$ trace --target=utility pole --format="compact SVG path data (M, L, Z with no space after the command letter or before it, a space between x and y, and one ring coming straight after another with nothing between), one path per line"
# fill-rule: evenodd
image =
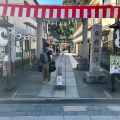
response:
M32 58L31 53L31 35L30 33L29 45L29 50L30 62L30 66L31 68L32 64L31 56Z
M10 39L8 34L8 41L8 42L6 50L6 53L8 57L7 66L7 90L11 90L11 59L10 55L11 51L10 48L11 50L10 45L11 47L10 43ZM8 29L7 32L8 33Z
M10 45L11 47L10 42L10 38L8 37L10 37L8 33L8 28L7 31L8 43L6 49L6 53L8 57L7 66L7 90L11 90L11 55L10 57L11 50ZM8 17L6 17L7 23L8 21ZM8 0L6 0L6 3L8 3Z

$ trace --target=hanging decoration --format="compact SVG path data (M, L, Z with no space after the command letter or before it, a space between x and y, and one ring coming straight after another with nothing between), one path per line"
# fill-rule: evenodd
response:
M48 5L42 6L44 5L28 5L10 4L0 4L0 16L6 16L23 17L27 17L44 18L120 18L120 6L105 5L103 6L80 6L76 5L72 6L68 5L58 6Z

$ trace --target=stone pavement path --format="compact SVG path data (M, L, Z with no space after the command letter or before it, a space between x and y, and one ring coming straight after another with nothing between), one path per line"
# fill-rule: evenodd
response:
M74 73L72 65L74 63L75 59L70 60L69 54L65 53L63 57L61 54L60 54L56 61L56 67L61 66L62 66L62 73L63 87L60 89L59 90L56 86L56 74L57 69L55 72L52 72L51 79L51 84L43 83L42 80L42 73L37 71L32 71L31 68L27 68L23 70L18 72L13 76L12 77L11 83L13 88L12 91L6 91L7 80L3 80L0 84L0 99L5 99L9 98L12 99L19 98L17 99L24 98L66 98L64 99L72 98L74 99L79 98L76 82Z
M3 99L31 99L29 98L34 99L34 98L41 99L53 99L51 98L60 99L73 99L77 100L77 98L80 99L100 99L98 98L105 99L116 99L120 98L120 83L119 85L116 81L116 90L115 92L111 92L110 90L111 84L110 79L110 75L103 71L107 79L107 83L105 84L92 83L88 83L83 79L85 75L85 71L78 71L76 68L76 66L77 62L76 62L74 53L65 53L64 57L63 55L62 57L61 55L57 58L56 63L57 68L59 65L62 66L62 75L63 83L64 87L61 89L56 88L56 71L52 73L52 82L50 85L42 82L42 73L40 72L31 70L31 68L27 68L23 70L18 72L13 76L11 81L13 89L11 90L13 91L6 91L6 86L7 82L8 81L4 80L0 83L0 100ZM73 57L74 55L74 59Z
M41 90L40 89L39 97L48 97L57 98L55 97L60 98L78 98L79 96L78 94L76 82L74 72L71 64L73 61L74 60L70 61L69 55L66 54L68 53L64 53L64 55L61 55L61 53L56 61L56 67L59 68L57 67L62 66L62 81L63 79L62 83L64 87L60 88L57 88L56 85L56 80L57 70L54 72L52 72L51 77L51 84L44 83Z
M60 103L54 104L49 104L45 103L47 104L0 104L0 120L120 120L120 104L88 104L90 103L84 104L77 104L73 103L67 104L68 103L64 104L62 103L61 105Z

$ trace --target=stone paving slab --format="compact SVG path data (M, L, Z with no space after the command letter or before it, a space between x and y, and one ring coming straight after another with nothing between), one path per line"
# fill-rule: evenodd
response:
M74 77L75 78L74 72L66 72L66 78L69 77Z
M66 74L64 74L66 73L62 71L62 77L65 77Z
M73 69L71 68L66 68L66 72L73 72Z
M13 112L17 111L17 108L13 107L9 106L11 107L3 106L1 107L0 108L0 112L11 112L9 111Z
M64 119L67 120L90 120L89 116L64 116ZM102 120L102 119L101 118L101 120Z
M71 98L79 97L77 89L77 87L71 86L73 87L69 86L66 86L66 97L73 97Z
M32 87L26 88L23 89L22 87L19 91L16 91L16 95L37 95L38 91L40 91L40 87L39 89L40 86L36 86L36 88L30 88ZM13 96L14 96L14 95L13 94Z
M44 116L40 116L39 118L38 116L38 120L64 120L64 117L62 116L46 116L48 117Z
M65 90L61 90L57 89L59 90L54 90L53 93L52 97L65 97Z
M0 117L0 120L11 120L12 117Z
M107 106L110 111L120 111L120 106Z
M17 116L15 117L14 117L10 120L38 120L38 116L18 116L20 117Z
M51 77L51 82L55 83L54 82L56 81L56 77Z
M43 85L42 89L40 91L39 95L37 96L42 97L51 97L53 92L53 87L55 86L51 85Z
M118 119L114 116L90 116L91 120L116 120Z
M64 111L86 111L86 110L85 106L64 106L63 105Z
M72 78L66 78L66 86L76 86L76 82L74 77Z
M116 116L117 119L120 120L120 116Z

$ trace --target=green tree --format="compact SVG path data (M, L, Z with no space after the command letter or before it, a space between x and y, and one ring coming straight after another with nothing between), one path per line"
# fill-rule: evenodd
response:
M62 38L65 37L71 39L71 34L72 36L74 28L75 24L74 26L75 23L74 22L70 22L70 24L67 22L57 22L57 26L56 23L52 23L48 25L48 29L50 33L55 33L59 34Z
M50 33L56 33L60 35L61 37L65 37L71 39L72 39L73 32L76 27L76 26L75 22L70 22L70 23L69 25L68 21L66 21L62 22L61 21L61 26L59 21L56 26L56 23L53 23L49 24L49 28L48 29ZM88 0L63 0L63 5L71 5L82 4L86 4L90 1ZM67 24L65 25L64 23L65 23Z
M65 5L68 4L72 5L81 4L86 4L91 0L63 0L63 4Z
M76 0L81 4L88 4L89 0Z
M70 37L73 33L74 22L73 24L71 21L70 25L68 22L64 23L64 21L61 25L60 30L61 28L61 35L66 37L67 38L71 39L70 38Z
M50 33L54 33L61 34L61 31L59 23L57 21L57 26L56 23L52 23L48 25L48 29Z

